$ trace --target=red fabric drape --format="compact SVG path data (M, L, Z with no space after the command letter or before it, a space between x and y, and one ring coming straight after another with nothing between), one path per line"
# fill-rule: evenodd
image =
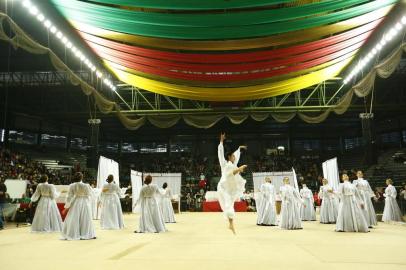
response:
M382 19L378 19L349 31L333 36L305 44L297 45L285 48L271 50L254 52L234 53L203 53L199 54L195 53L183 53L162 51L123 44L102 38L82 32L79 32L84 39L92 43L101 45L114 50L136 55L142 57L171 61L175 62L194 63L236 63L247 62L264 61L276 58L282 58L291 55L299 54L329 46L370 31L374 29L380 23Z

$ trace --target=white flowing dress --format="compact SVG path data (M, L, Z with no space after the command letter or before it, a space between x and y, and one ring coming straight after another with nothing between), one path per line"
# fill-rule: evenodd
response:
M35 213L31 228L31 232L60 232L62 229L62 219L55 200L59 195L56 190L55 186L46 182L38 184L37 188L31 199L32 202L35 202L39 200Z
M279 226L283 229L302 229L300 210L300 206L303 202L298 191L291 185L288 184L281 187L280 190L281 198L282 202L281 207L280 222Z
M140 208L139 228L138 232L143 233L148 232L157 233L166 231L166 229L159 203L159 198L160 194L158 186L153 184L145 185L141 188L139 198L137 204Z
M121 191L118 185L114 183L108 183L103 186L101 195L100 199L101 203L101 214L100 223L102 229L120 229L124 228L123 215L120 201Z
M356 186L362 197L365 207L363 210L363 212L367 221L369 227L371 227L377 225L377 221L375 211L372 202L371 198L376 196L375 195L369 184L367 180L360 178L352 182Z
M173 223L177 222L175 220L174 211L172 205L171 198L172 200L172 194L170 189L168 188L164 189L162 189L160 190L161 196L161 202L160 200L161 206L160 204L163 217L165 223Z
M224 155L224 147L222 142L218 146L218 157L221 169L221 178L217 186L217 192L220 206L226 218L232 219L235 217L234 202L241 198L245 190L245 186L246 180L242 178L240 174L238 173L234 175L233 171L237 169L237 165L240 157L240 150L234 151L235 160L233 164L231 161L226 161Z
M388 185L388 186L385 190L384 196L385 198L385 205L383 215L381 220L385 222L394 221L400 222L398 221L403 221L402 215L399 207L396 200L397 193L396 188L392 185Z
M65 219L62 234L62 239L69 240L81 240L92 239L96 237L94 228L92 220L92 212L90 203L90 199L92 195L92 189L89 184L86 184L82 182L78 182L70 184L66 203L64 208L69 208L68 214Z
M277 218L275 202L276 198L276 193L274 187L271 183L263 183L260 188L260 192L257 207L257 224L260 225L269 225L267 226L277 225Z
M314 207L314 200L313 195L311 190L306 187L300 190L300 195L305 205L301 205L301 220L304 221L315 221L316 219L316 215Z
M361 206L364 202L362 196L356 187L351 182L346 181L339 185L338 194L340 198L340 202L339 206L338 215L336 223L336 231L345 232L368 232L368 224L363 213Z
M338 199L336 194L332 187L328 185L324 185L320 187L320 190L318 196L322 201L320 211L320 222L322 223L329 224L336 223L337 218L338 214Z

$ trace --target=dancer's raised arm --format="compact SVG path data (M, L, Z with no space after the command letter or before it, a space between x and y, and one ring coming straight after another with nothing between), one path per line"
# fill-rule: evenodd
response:
M243 145L239 146L237 150L233 153L235 157L235 159L233 163L233 164L237 166L241 155L241 149L247 149L247 146Z
M218 146L218 156L220 167L223 168L226 164L227 162L224 156L224 147L223 143L226 137L225 133L221 133L220 136L220 142Z

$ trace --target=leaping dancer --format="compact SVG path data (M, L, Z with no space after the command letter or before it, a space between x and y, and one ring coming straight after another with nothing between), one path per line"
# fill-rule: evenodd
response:
M241 146L234 152L228 152L224 156L224 147L223 143L226 137L226 133L221 133L220 138L220 142L218 146L218 157L221 169L221 178L218 184L217 189L218 196L220 205L223 212L229 222L229 229L235 234L236 234L233 221L235 216L234 202L241 198L245 190L245 186L246 180L241 177L240 173L244 171L247 167L247 165L243 165L239 167L237 167L241 152L240 149L246 149L246 146Z

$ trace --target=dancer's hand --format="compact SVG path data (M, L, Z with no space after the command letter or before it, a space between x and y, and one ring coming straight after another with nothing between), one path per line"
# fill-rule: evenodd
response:
M242 145L238 147L241 149L247 150L247 146L246 145Z
M244 172L244 171L247 167L247 165L243 165L239 167L240 171L243 172Z
M364 209L364 204L362 204L360 205L361 209Z
M220 135L220 142L223 143L226 138L226 136L225 132L222 132Z

